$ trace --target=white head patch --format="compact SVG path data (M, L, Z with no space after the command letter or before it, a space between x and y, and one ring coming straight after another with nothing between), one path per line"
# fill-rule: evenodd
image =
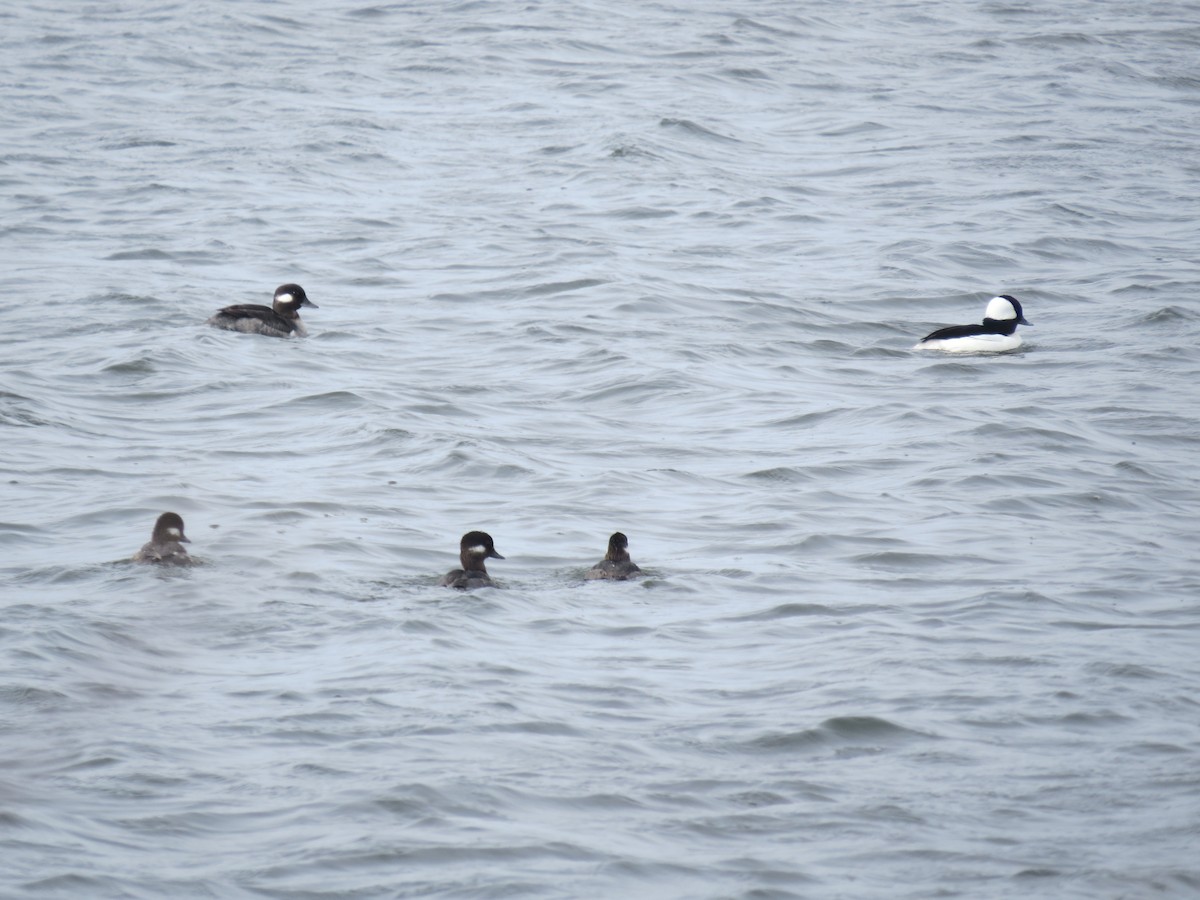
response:
M283 292L275 296L276 301L288 304L295 302L295 299L293 294L289 292Z
M177 528L172 527L167 530L168 535L173 538L177 539L182 536L182 531Z
M487 549L484 545L480 544L468 548L468 552L473 555L484 555L487 553Z
M998 296L991 298L985 311L985 318L996 320L1010 320L1016 318L1016 312L1011 302L1003 297Z

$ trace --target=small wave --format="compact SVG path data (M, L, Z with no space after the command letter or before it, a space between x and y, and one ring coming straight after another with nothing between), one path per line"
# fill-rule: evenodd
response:
M728 68L723 70L724 74L736 79L750 82L767 81L773 80L767 72L757 68Z
M534 297L551 295L585 289L602 285L608 283L604 280L598 279L580 279L572 281L543 283L526 288L524 292L526 296Z
M1088 666L1089 671L1105 677L1111 677L1125 679L1151 679L1155 680L1164 678L1163 674L1146 666L1134 664L1109 664L1093 663Z
M1082 45L1101 45L1107 42L1097 36L1079 32L1061 32L1054 34L1037 34L1013 38L1013 43L1047 47L1060 47Z
M826 137L842 137L888 130L886 125L870 120L864 120L864 121L848 125L842 126L836 129L820 132L821 136Z
M500 733L533 734L541 736L572 737L581 737L584 733L573 727L560 722L532 721L517 723L487 726L481 729L484 733Z
M309 406L338 409L357 408L376 405L371 401L352 391L339 390L305 396L286 400L283 405L290 407Z
M849 716L827 719L817 727L794 732L772 732L755 738L743 745L747 749L762 752L785 752L817 748L834 747L844 749L852 747L869 752L879 752L881 744L892 743L918 737L926 738L931 737L902 727L885 719L869 716ZM861 746L865 741L869 746Z
M176 146L176 142L167 140L155 139L129 139L106 145L103 149L114 150L118 150L137 149L151 147L155 148L172 147Z
M27 709L48 710L56 708L69 700L69 696L61 692L28 685L9 685L0 685L0 704L5 706Z
M1098 259L1110 260L1114 258L1140 255L1140 251L1132 246L1105 239L1061 236L1042 237L1026 246L1038 254L1053 259L1071 259L1084 261Z
M722 142L741 143L737 138L724 135L718 133L687 119L663 118L659 123L660 127L677 129L691 135Z
M772 482L784 484L803 483L811 482L817 479L813 476L799 470L794 467L777 467L769 469L761 470L749 473L743 476L746 480L753 481Z
M679 215L679 211L672 209L659 209L641 206L616 209L596 214L606 218L612 218L634 220L643 220L669 218Z
M885 551L857 555L852 558L853 562L866 567L900 571L923 571L942 568L954 562L959 563L963 562L963 556L959 554L937 554L906 551Z
M797 617L842 615L845 611L820 604L808 603L785 603L759 612L733 617L730 621L767 621Z
M153 248L129 251L122 251L108 255L104 259L112 261L133 260L169 260L174 258L171 253Z
M392 14L394 10L390 7L382 6L372 6L351 10L345 13L346 17L365 19L377 19L384 18Z
M640 159L653 160L661 160L660 156L642 147L628 143L620 143L611 149L608 154L609 158L616 159L625 159L636 160Z
M135 359L109 364L100 370L105 373L114 374L146 375L154 373L157 369L153 358L148 355L144 355Z
M1156 325L1161 324L1173 326L1183 322L1189 322L1198 317L1195 312L1176 306L1166 306L1142 315L1138 320L1139 323Z

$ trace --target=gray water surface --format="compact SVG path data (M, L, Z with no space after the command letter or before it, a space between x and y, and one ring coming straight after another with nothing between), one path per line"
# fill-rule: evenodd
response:
M0 580L0 895L5 897L1124 898L1200 896L1200 579L1196 559L1200 384L1200 8L1194 2L814 2L345 4L314 2L68 4L52 0L0 13ZM976 321L993 293L1019 296L1031 321L1022 350L997 357L917 355L911 343L940 325ZM309 339L286 341L214 330L203 321L227 303L264 302L286 280L307 288ZM168 572L127 563L164 509L183 514L200 567ZM462 594L437 587L466 530L494 535L498 589ZM615 529L649 577L631 583L584 583Z

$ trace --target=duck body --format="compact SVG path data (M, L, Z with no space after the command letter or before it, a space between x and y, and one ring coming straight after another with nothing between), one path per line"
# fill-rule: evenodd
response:
M194 561L182 544L191 542L184 533L184 524L182 518L176 513L168 512L161 514L156 522L152 537L133 557L133 562L172 566L193 566Z
M932 332L916 344L913 349L960 353L991 353L1015 350L1022 345L1022 338L1015 333L1018 325L1033 326L1025 319L1020 302L1010 295L998 295L989 301L982 323L950 326Z
M610 536L607 552L604 559L588 569L584 576L588 580L627 580L642 574L642 570L631 560L628 550L628 538L622 532L616 532Z
M233 305L220 310L207 320L207 324L226 330L280 337L307 337L307 330L299 315L299 308L305 306L320 308L308 299L303 288L296 283L283 284L276 289L271 307L257 304Z
M504 559L495 549L492 537L487 533L480 531L472 531L464 535L460 542L460 562L462 567L449 572L438 581L441 586L464 590L495 586L486 570L485 560L489 558Z

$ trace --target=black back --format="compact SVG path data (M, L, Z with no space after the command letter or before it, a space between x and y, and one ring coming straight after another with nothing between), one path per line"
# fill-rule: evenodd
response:
M256 319L275 329L289 333L295 330L295 319L283 316L270 307L255 304L229 306L218 311L217 315L231 320Z
M949 339L985 335L1011 335L1016 329L1016 319L1003 322L986 318L983 324L977 324L950 326L937 330L926 336L923 340Z

